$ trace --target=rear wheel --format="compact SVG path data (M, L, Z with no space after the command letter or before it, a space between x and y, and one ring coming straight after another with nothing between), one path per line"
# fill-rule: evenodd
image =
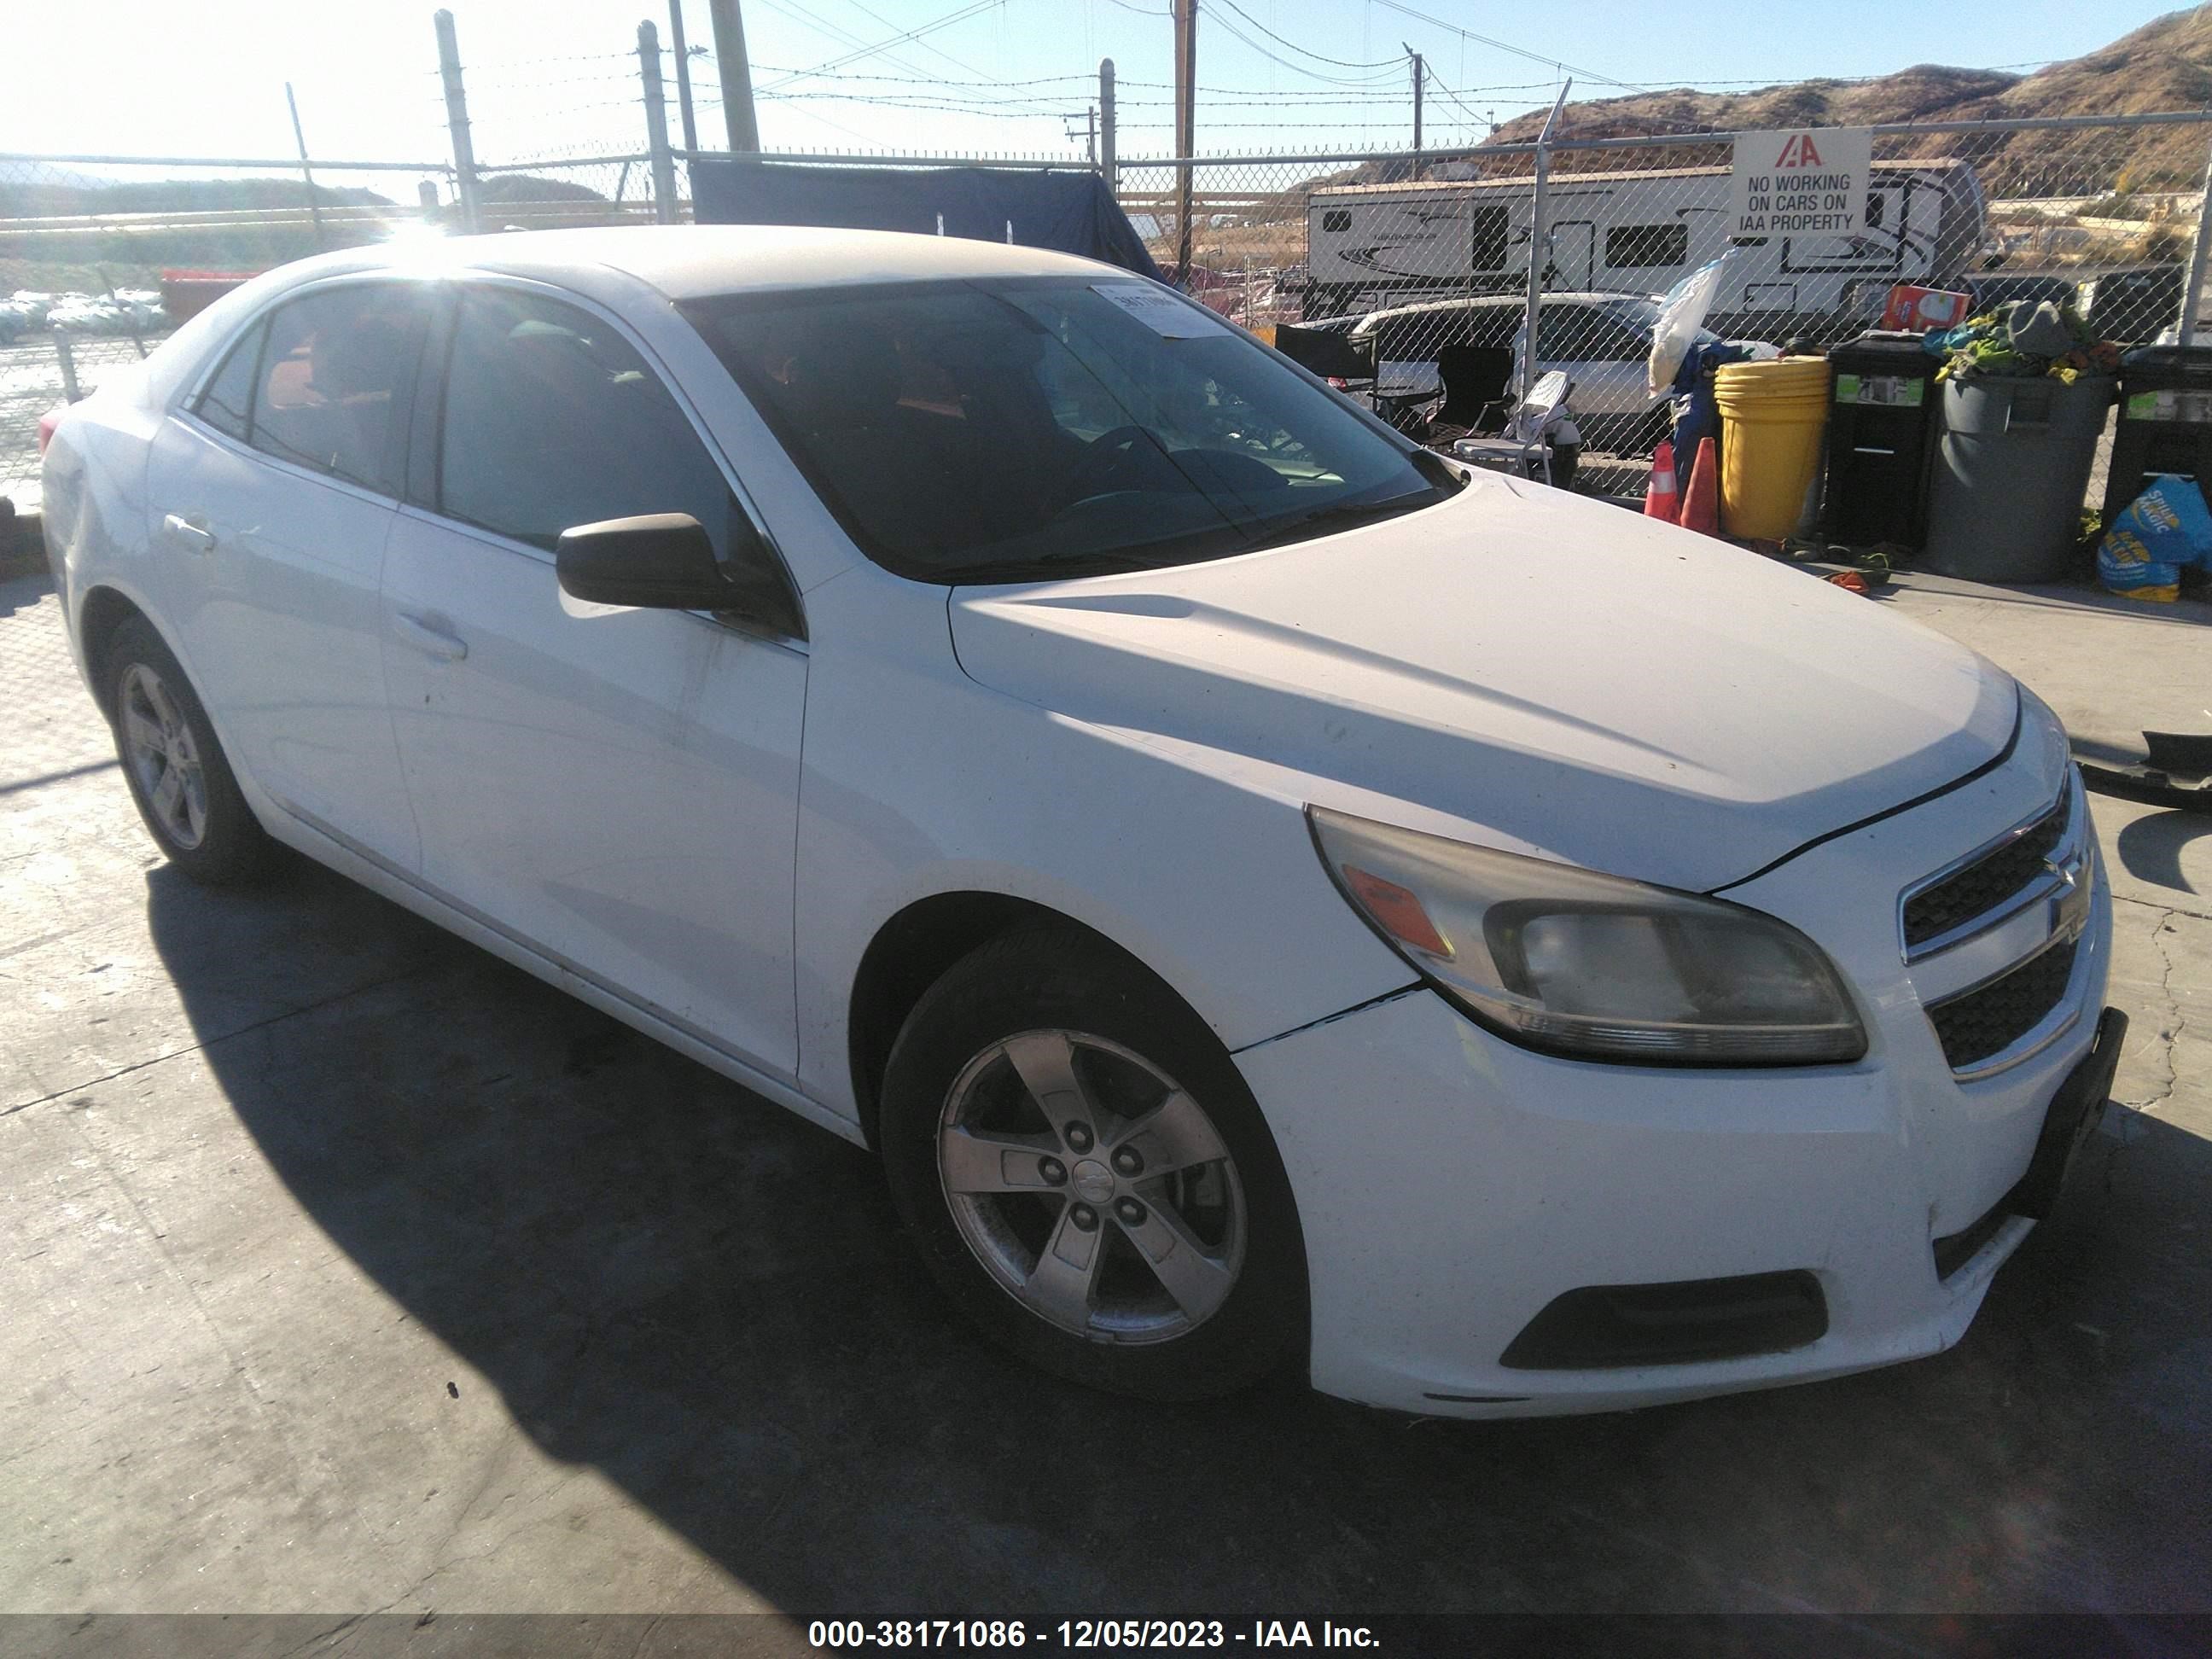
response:
M102 676L118 756L131 795L150 833L167 859L195 880L213 884L240 884L264 873L274 847L241 795L230 767L198 699L170 650L148 622L134 617L118 627L106 653Z
M884 1087L880 1138L894 1195L933 1273L953 1300L993 1337L1042 1367L1088 1385L1159 1400L1229 1393L1283 1367L1303 1352L1306 1305L1302 1242L1281 1159L1239 1073L1204 1024L1160 981L1114 949L1074 929L1043 928L989 943L956 965L916 1006L891 1054Z

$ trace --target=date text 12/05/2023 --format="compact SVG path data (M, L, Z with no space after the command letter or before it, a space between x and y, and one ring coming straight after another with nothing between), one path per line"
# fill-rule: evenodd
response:
M1249 1620L1111 1619L1066 1620L1036 1626L1024 1620L812 1620L806 1628L809 1644L816 1649L951 1648L987 1652L1035 1648L1064 1650L1251 1647L1365 1649L1380 1645L1373 1632L1367 1626L1298 1619Z

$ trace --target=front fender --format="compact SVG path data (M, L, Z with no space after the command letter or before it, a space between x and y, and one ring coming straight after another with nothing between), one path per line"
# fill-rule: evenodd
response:
M853 1112L848 1026L854 975L876 933L908 905L938 893L978 890L1027 901L1071 917L1131 952L1175 988L1231 1051L1329 1015L1407 983L1413 975L1346 907L1320 864L1305 824L1300 780L1224 756L1209 759L1054 714L979 685L960 672L948 649L870 650L868 641L916 639L932 607L939 641L945 638L944 597L902 581L859 577L827 584L810 597L817 628L810 679L797 863L795 934L801 1081L809 1094Z

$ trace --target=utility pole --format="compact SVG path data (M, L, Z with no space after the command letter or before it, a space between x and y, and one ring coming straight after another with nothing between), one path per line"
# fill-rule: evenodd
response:
M683 0L669 0L672 47L674 58L681 128L685 150L695 151L698 149L690 74L683 16Z
M708 0L722 91L723 105L730 149L733 152L757 154L761 149L755 112L745 38L738 0Z
M481 228L477 180L453 16L450 10L440 9L434 16L454 163L456 188L463 230L473 234Z
M286 82L285 91L301 162L301 167L318 251L328 251L329 245L321 216L307 150L292 83Z
M1111 58L1102 59L1099 65L1100 156L1101 172L1109 191L1117 188L1115 126L1115 68Z
M646 118L654 222L663 225L678 222L674 162L669 149L657 32L650 19L638 24L637 45Z
M1401 42L1407 52L1411 64L1413 99L1412 146L1413 155L1412 166L1413 178L1418 179L1421 174L1420 154L1423 140L1423 112L1425 67L1423 56Z
M1187 283L1191 271L1193 244L1192 204L1192 171L1188 162L1194 149L1195 40L1198 0L1172 0L1175 86L1175 136L1176 155L1183 163L1177 167L1176 197L1177 246L1174 281L1179 289Z

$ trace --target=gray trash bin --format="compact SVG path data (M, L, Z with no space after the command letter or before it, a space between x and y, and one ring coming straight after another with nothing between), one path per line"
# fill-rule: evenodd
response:
M2074 563L2087 488L2114 387L2112 378L2082 375L2070 386L2051 376L2006 377L1984 375L1943 383L1942 427L1931 483L1929 526L1921 566L1936 574L1996 582L2044 582L2064 575Z

